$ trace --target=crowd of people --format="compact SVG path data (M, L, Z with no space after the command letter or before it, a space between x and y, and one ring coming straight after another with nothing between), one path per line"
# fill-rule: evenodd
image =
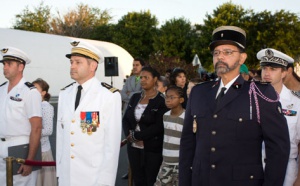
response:
M71 52L65 56L70 60L70 76L75 82L64 87L59 94L56 126L56 167L43 167L39 171L28 165L20 165L17 174L12 177L15 186L49 186L77 186L85 185L94 186L115 185L118 163L122 129L126 138L128 161L135 186L179 186L209 186L300 186L300 176L298 170L298 162L300 135L300 80L293 68L293 58L273 48L267 48L257 52L260 70L249 70L245 64L247 58L246 49L246 34L243 29L233 26L220 26L213 31L210 45L215 71L213 75L201 74L188 80L185 70L178 67L168 70L164 76L160 75L156 69L150 66L141 58L134 58L132 73L125 82L121 91L97 79L95 73L103 56L96 47L81 41L71 42ZM6 47L1 50L4 75L8 81L0 85L0 149L0 159L10 156L10 147L29 145L28 152L24 155L24 159L35 160L41 148L41 161L53 161L53 157L49 137L53 132L54 109L49 102L50 97L48 83L40 77L31 83L26 81L23 75L24 68L31 62L27 54L21 50L13 47ZM0 161L0 186L6 184L6 174L5 161Z

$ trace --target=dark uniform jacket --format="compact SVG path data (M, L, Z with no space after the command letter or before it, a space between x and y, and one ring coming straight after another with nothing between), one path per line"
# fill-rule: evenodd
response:
M185 120L181 140L180 151L179 174L179 180L180 186L262 186L282 186L284 180L290 149L289 135L286 120L281 111L281 107L280 102L269 102L263 99L257 94L259 108L260 124L258 120L255 100L252 93L252 113L251 115L249 92L250 82L245 82L240 75L224 96L217 107L215 99L221 80L201 84L194 87L190 95L186 111ZM276 101L277 96L273 87L269 84L254 83L260 90L262 94L271 99ZM265 143L267 156L265 173L262 166L262 158L261 154L263 140ZM193 132L193 124L194 116L197 123L197 131L195 135Z
M136 121L134 113L135 108L141 98L142 93L137 93L132 96L128 105L127 109L123 118L123 128L125 136L129 136L129 130L135 130L137 123L139 123L141 131L139 132L135 132L134 137L138 140L142 140L144 143L144 150L152 152L162 152L163 138L164 133L163 118L164 113L168 110L165 104L165 100L163 94L159 92L157 96L152 99L150 99L148 104L146 108L143 113L139 122Z

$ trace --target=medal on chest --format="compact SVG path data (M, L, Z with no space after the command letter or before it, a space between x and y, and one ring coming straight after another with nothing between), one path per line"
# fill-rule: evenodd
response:
M88 135L92 135L92 133L97 131L97 127L98 129L100 125L99 117L99 113L98 111L96 112L81 112L80 114L81 122L80 126L82 130L83 133L87 133Z

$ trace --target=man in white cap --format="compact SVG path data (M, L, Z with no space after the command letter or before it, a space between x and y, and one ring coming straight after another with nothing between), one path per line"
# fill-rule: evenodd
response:
M0 86L0 149L0 185L6 185L6 165L3 159L10 155L8 149L10 147L21 145L25 148L29 146L29 150L27 155L25 154L25 159L34 160L39 147L42 127L41 110L41 97L39 93L33 85L25 80L23 73L25 66L30 63L30 60L26 53L14 47L6 47L0 50L3 58L0 62L3 64L4 77L9 80L1 85ZM18 174L13 176L13 184L20 186L31 186L36 184L37 171L32 171L33 167L26 165L21 165L18 170Z
M257 59L260 60L260 64L262 72L262 80L266 82L270 82L271 84L279 95L283 113L284 114L288 124L290 140L290 149L289 160L288 164L285 178L283 186L293 186L297 177L298 169L298 165L297 160L299 152L298 148L300 137L300 97L286 87L283 83L283 79L287 73L287 68L288 64L293 64L294 59L287 55L277 50L271 48L267 48L262 50L257 53ZM264 161L268 161L268 156L266 156ZM300 184L300 178L297 183Z
M70 72L71 78L77 81L62 89L59 95L57 122L57 144L56 148L57 174L60 186L81 186L85 185L92 186L114 186L116 177L121 139L121 97L118 90L105 83L98 81L95 75L99 62L104 60L100 51L94 46L88 43L81 41L75 41L71 43L73 46L71 53L65 56L70 59Z
M262 84L258 82L253 82L245 81L240 74L240 67L245 61L248 55L245 53L246 45L246 34L244 30L238 27L232 26L222 26L217 28L213 32L213 40L210 45L210 47L213 57L213 62L216 73L220 79L200 84L194 87L191 92L188 101L180 143L179 178L179 185L186 186L263 186L282 186L288 160L290 147L288 129L285 118L282 113L279 99L273 87L269 84ZM263 170L261 149L263 140L267 147L267 154L271 154L267 162L265 171Z

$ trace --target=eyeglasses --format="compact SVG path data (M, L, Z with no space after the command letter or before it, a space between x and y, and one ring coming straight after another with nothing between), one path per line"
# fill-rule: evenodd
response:
M214 57L219 56L221 53L225 56L229 56L233 54L235 52L239 52L240 54L240 51L237 51L228 49L226 50L221 51L219 50L215 50L211 52Z
M180 98L181 97L169 96L165 96L165 100L169 99L172 100L176 98Z

